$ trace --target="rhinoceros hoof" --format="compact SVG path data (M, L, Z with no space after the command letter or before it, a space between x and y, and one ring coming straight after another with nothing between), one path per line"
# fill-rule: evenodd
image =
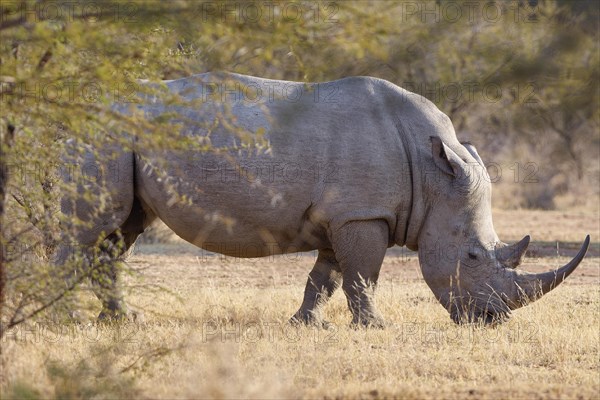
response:
M311 313L306 314L296 313L289 321L289 323L295 326L310 326L319 328L328 330L333 324L318 317Z

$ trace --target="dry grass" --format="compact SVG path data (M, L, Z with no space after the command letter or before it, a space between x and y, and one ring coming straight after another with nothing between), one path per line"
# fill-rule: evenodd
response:
M118 326L65 326L60 334L41 329L14 332L20 340L7 339L3 344L3 361L11 367L3 371L2 399L32 387L41 397L112 398L131 395L148 398L248 398L313 397L486 398L595 398L599 393L599 301L597 281L565 285L536 304L517 312L510 323L494 330L455 326L414 272L414 260L386 259L378 301L391 326L383 331L349 329L349 315L341 292L335 295L325 312L336 328L328 331L309 328L292 328L285 323L298 305L303 289L295 273L310 268L311 257L303 257L292 263L290 277L281 259L272 260L272 265L250 265L229 258L225 263L240 269L222 268L222 260L214 259L198 263L192 253L176 257L137 255L131 261L138 268L151 268L144 274L146 283L161 283L174 292L135 293L130 297L133 303L146 309L147 323L140 325L129 323ZM584 273L597 269L597 259L588 259L580 269ZM259 283L258 274L268 280ZM407 279L402 279L404 265Z
M326 317L334 324L331 330L291 327L286 322L299 306L306 276L315 258L310 255L248 260L202 256L202 251L179 244L143 246L129 262L141 275L130 277L130 302L146 311L146 323L96 326L44 325L14 332L2 342L1 399L14 398L350 398L478 398L543 398L594 399L600 397L600 303L598 258L586 258L573 279L529 307L516 311L511 322L496 329L455 326L423 282L414 256L385 258L377 300L390 325L386 330L352 330L348 325L350 318L342 293L338 291L325 310ZM566 262L566 258L543 258L541 264L551 267ZM164 290L147 290L155 285L163 286Z

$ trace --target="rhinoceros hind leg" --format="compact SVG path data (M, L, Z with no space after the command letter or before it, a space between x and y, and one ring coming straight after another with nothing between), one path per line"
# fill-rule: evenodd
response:
M326 329L330 324L326 321L322 321L322 309L336 289L340 286L342 279L341 270L332 249L324 249L319 251L316 263L309 275L305 289L303 302L300 308L291 319L290 322L294 324L298 324L315 325Z
M382 328L386 325L375 306L373 296L379 273L386 251L389 237L388 226L384 220L373 220L371 221L353 221L345 224L331 235L331 239L335 256L341 267L343 282L342 288L346 296L348 304L353 316L352 325L357 326Z
M143 209L136 197L133 203L132 211L126 220L117 231L108 236L103 245L103 257L101 261L103 264L92 277L95 294L102 303L103 308L98 317L99 320L117 320L130 319L137 322L143 322L143 315L141 311L130 309L125 303L119 280L122 258L127 255L138 237L155 217Z

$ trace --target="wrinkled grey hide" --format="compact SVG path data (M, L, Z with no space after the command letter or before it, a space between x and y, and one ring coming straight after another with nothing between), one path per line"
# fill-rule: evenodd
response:
M475 146L458 142L450 119L426 99L378 78L356 77L320 84L309 84L269 80L233 74L202 74L165 83L171 93L179 93L190 106L167 106L153 98L142 108L149 117L175 111L184 127L168 134L175 138L186 138L196 144L211 143L213 151L177 150L122 149L112 163L116 164L121 178L102 181L113 207L92 219L95 205L80 199L73 210L73 198L63 201L63 211L96 221L77 236L83 245L95 244L99 236L119 231L128 247L152 220L160 217L180 238L208 250L236 257L256 257L318 249L318 259L309 276L302 305L291 321L322 324L320 309L338 286L342 286L355 324L383 326L382 319L374 304L373 293L386 249L394 244L418 251L424 279L455 322L495 322L506 318L511 311L551 290L576 268L588 247L589 237L578 256L561 270L532 276L515 271L529 243L529 237L511 247L501 242L493 229L491 209L491 183ZM108 312L118 312L123 306L117 293L103 302ZM123 113L131 112L127 105L116 106Z

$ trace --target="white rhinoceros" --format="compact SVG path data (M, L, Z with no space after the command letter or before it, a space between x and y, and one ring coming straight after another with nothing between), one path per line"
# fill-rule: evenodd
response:
M521 261L529 243L529 236L511 247L501 242L493 229L491 207L491 185L486 169L473 145L458 142L451 121L429 101L379 78L355 77L315 84L271 80L226 73L210 73L164 82L169 93L181 96L177 106L151 98L136 107L150 118L166 113L176 114L177 122L165 149L149 148L134 143L130 149L115 145L72 152L70 162L93 164L106 173L97 177L95 193L104 190L108 195L103 202L90 201L90 196L66 197L62 203L63 212L90 222L75 235L82 246L91 246L104 236L113 242L122 237L128 249L153 219L159 218L184 240L210 251L238 257L256 257L318 249L318 260L309 275L302 304L292 321L322 324L320 309L338 286L343 288L355 324L382 326L382 319L375 307L372 295L387 248L397 244L418 251L423 275L433 293L455 322L483 321L488 324L506 319L510 311L538 298L554 288L576 269L588 249L589 235L574 260L558 270L540 274L524 274L514 269ZM116 287L116 274L109 274L103 285L109 292L101 297L104 307L103 316L121 315L125 307ZM190 143L190 147L168 145L175 140ZM130 106L118 104L114 108L127 114ZM111 178L109 164L118 171L118 179ZM210 144L205 152L198 150L197 144ZM63 247L58 262L64 261L66 251Z

